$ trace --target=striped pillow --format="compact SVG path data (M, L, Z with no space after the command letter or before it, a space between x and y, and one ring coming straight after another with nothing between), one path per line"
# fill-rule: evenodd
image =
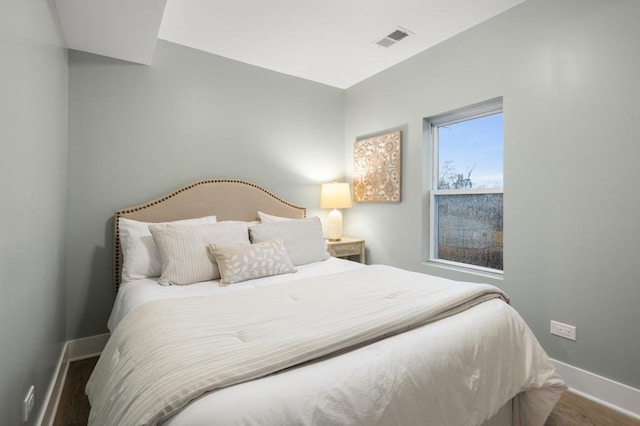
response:
M155 223L143 222L121 217L118 220L119 235L123 258L122 273L122 282L152 277L158 277L161 273L161 258L156 244L149 230L149 225ZM169 222L175 224L182 224L197 225L209 223L217 223L216 216L208 216L200 218L175 221Z
M294 266L325 260L329 258L320 220L316 217L305 219L294 219L262 224L255 226L249 228L250 235L252 243L257 243L280 238L282 239L289 255Z
M161 275L159 281L160 285L186 285L198 282L212 280L220 278L220 273L217 264L207 251L207 246L212 243L219 244L231 244L235 245L250 244L248 237L248 226L246 222L220 222L215 224L197 225L161 224L148 226L158 247L162 261Z

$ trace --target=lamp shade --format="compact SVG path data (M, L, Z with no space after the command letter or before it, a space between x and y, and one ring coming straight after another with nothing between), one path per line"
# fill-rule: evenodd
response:
M335 182L333 183L322 184L321 191L321 196L320 207L322 208L337 209L348 208L352 207L349 183L341 183Z

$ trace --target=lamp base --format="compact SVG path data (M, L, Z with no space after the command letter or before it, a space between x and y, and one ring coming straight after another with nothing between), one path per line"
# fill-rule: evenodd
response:
M326 239L330 242L338 242L342 240L342 238L328 238Z
M327 226L327 232L326 237L331 241L340 241L342 237L342 232L343 226L342 215L337 209L333 209L328 215Z

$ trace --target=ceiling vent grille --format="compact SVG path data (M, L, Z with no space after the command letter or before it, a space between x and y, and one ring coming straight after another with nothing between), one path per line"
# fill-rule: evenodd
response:
M407 37L411 34L413 34L412 32L399 26L396 30L379 40L375 42L378 45L387 48L393 45Z
M395 40L396 42L401 40L409 35L408 33L399 29L388 35L387 34L387 38L389 38Z

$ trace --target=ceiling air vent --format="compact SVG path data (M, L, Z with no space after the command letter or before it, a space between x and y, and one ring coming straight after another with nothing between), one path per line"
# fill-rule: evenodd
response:
M411 34L413 34L412 32L402 27L398 27L397 29L383 38L375 42L377 45L387 48L391 46L405 38Z

